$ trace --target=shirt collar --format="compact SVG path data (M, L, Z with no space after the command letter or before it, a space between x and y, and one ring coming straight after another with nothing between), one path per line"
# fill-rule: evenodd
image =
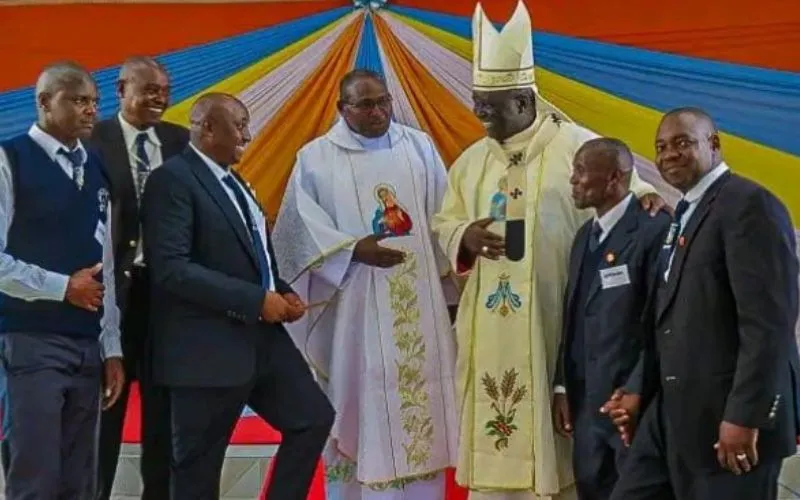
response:
M700 200L713 183L729 170L729 168L725 162L722 162L701 178L699 182L686 193L683 198L690 203L694 203Z
M132 150L137 136L143 132L147 134L148 141L160 148L161 143L155 131L154 127L150 127L144 130L139 130L124 119L121 112L117 116L117 117L121 127L127 150Z
M625 214L634 194L629 193L625 198L600 217L598 218L595 214L595 219L599 224L604 234L608 234Z
M219 181L222 181L224 177L230 174L228 169L221 166L212 159L199 150L194 144L191 143L189 144L192 149L204 162Z
M57 154L60 149L70 151L71 149L54 137L42 130L37 124L33 124L28 132L29 137L45 151L52 161L57 161ZM79 150L82 158L81 162L85 163L87 159L87 154L85 149L80 140L78 140L77 145L75 149Z

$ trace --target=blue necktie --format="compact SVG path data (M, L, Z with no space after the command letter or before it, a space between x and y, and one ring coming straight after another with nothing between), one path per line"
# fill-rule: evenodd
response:
M590 252L595 252L600 244L600 238L602 234L603 230L599 223L596 219L593 224L590 236L589 244L589 248Z
M670 227L667 239L662 247L660 257L660 264L662 272L666 272L669 266L669 261L678 239L682 228L681 219L689 207L689 202L682 198L676 206L673 222Z
M57 153L67 158L73 166L72 178L80 190L82 188L84 180L83 156L81 150L77 148L70 151L64 148L60 148Z
M143 192L145 183L150 172L150 161L145 149L145 144L148 138L147 133L144 132L137 134L135 143L136 147L137 186L137 194L140 198Z
M265 248L261 240L260 233L251 213L245 196L238 182L232 175L228 174L222 178L223 182L233 191L235 198L244 217L250 233L251 238L258 261L260 270L262 287L266 290L271 286L271 276Z

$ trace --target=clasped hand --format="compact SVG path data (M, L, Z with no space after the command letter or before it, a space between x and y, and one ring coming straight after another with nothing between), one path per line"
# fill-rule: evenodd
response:
M300 319L306 311L307 307L299 297L295 293L280 294L273 292L266 293L262 307L262 318L267 322L271 323L294 322Z
M612 394L610 399L599 409L600 413L608 416L617 428L625 447L630 447L635 429L640 409L641 400L640 395L626 392L622 389L616 389Z

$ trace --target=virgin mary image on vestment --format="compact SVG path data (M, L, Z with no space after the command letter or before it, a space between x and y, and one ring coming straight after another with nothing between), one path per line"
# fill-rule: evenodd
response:
M375 197L379 205L375 212L372 224L374 234L380 235L384 235L392 237L409 235L413 226L412 220L409 214L397 201L396 192L392 187L386 184L380 184L375 189Z

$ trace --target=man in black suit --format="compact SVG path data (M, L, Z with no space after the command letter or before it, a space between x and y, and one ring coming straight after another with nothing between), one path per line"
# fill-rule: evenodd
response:
M616 138L598 138L586 142L575 155L571 180L574 203L578 209L593 208L597 214L578 231L571 251L568 282L565 300L564 327L554 382L553 418L556 432L574 438L573 463L578 495L582 500L608 499L617 478L617 470L625 456L626 448L610 419L599 411L615 389L624 388L623 404L632 409L638 408L642 382L643 324L642 320L654 280L660 248L670 223L670 217L663 211L652 217L629 191L634 160L629 148Z
M250 138L248 109L234 97L217 93L203 96L192 107L191 146L151 175L144 195L143 210L144 247L153 285L154 373L156 382L169 386L173 435L171 500L216 500L219 496L219 477L229 439L245 403L283 435L267 496L268 500L304 500L335 414L281 322L299 320L306 308L289 285L279 278L264 215L254 197L230 166L239 161Z
M646 359L645 390L660 391L640 422L624 471L611 498L618 500L705 500L715 498L730 500L776 499L782 459L795 453L798 422L796 394L798 355L794 332L798 309L798 272L794 232L787 210L779 200L761 186L731 172L722 159L719 135L711 118L700 109L684 108L667 113L660 124L656 141L656 163L663 177L684 194L675 211L675 220L663 245L654 329ZM623 410L614 422L626 428L628 416Z
M150 375L147 333L148 329L149 281L141 247L139 212L139 201L147 176L167 159L182 152L188 144L188 129L160 120L169 103L170 82L165 68L152 58L136 57L125 61L121 68L117 90L120 101L119 114L96 124L90 144L101 153L110 180L114 204L113 239L116 259L115 266L118 303L122 314L122 338L125 367L130 379L138 379L141 397L141 471L144 500L165 500L169 494L169 471L170 441L168 396L165 389L155 386ZM102 414L99 443L97 500L106 500L110 498L117 466L130 386L129 382L120 400Z

